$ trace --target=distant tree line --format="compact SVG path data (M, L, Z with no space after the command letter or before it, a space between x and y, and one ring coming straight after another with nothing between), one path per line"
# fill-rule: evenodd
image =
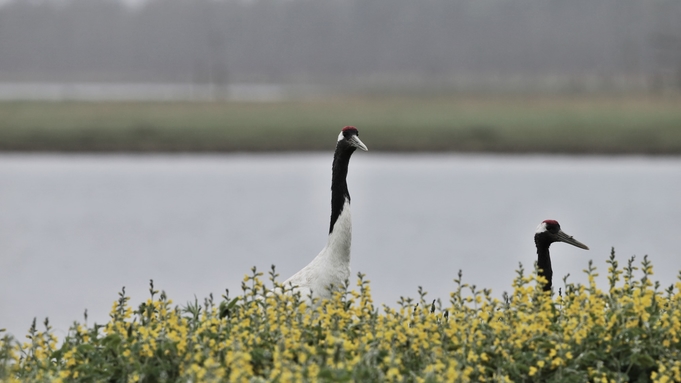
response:
M365 78L424 79L436 82L454 76L471 75L526 76L547 75L648 76L662 82L681 81L681 2L674 0L259 0L150 0L131 8L116 0L14 0L0 7L0 80L86 81L90 80L228 83L239 81L284 82L308 82Z

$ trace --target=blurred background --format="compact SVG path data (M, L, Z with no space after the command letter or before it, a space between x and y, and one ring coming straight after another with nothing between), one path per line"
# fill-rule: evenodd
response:
M409 151L455 150L462 151L600 153L677 153L681 150L679 98L681 91L681 3L672 0L526 1L429 0L422 2L383 0L331 0L320 3L302 0L5 0L0 10L0 100L0 150L107 151L198 151L323 150L327 147L326 133L319 127L355 124L370 129L381 138L373 144L374 150ZM409 133L417 129L425 134L405 140L395 133Z
M624 258L649 254L665 287L674 282L681 265L675 244L681 171L681 2L673 0L419 0L2 0L0 6L0 327L19 335L29 327L32 317L50 317L62 334L88 307L91 321L103 322L122 285L133 297L133 303L144 300L149 278L179 303L230 290L234 296L251 265L263 270L276 263L283 280L305 265L324 246L328 225L331 157L338 131L345 125L357 126L369 152L354 155L348 180L353 199L353 270L368 274L377 303L393 304L401 295L414 297L417 285L446 301L457 271L463 269L465 281L493 289L496 296L509 289L519 261L530 270L536 256L532 239L534 228L544 219L558 219L568 233L591 247L591 252L554 244L555 287L568 272L576 283L590 258L601 267L601 281L605 283L605 262L613 245Z

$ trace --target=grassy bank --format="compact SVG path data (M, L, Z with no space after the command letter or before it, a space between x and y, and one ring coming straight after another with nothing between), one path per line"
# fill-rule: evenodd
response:
M207 102L4 102L0 103L0 151L200 151L329 150L340 127L354 124L371 150L394 151L464 151L560 153L630 153L681 154L681 98L642 96L573 97L561 96L444 96L414 97L364 96L316 100L265 103Z
M261 297L272 287L265 287L256 271L244 278L242 295L232 300L226 294L219 305L212 297L179 308L150 285L151 298L134 308L123 290L114 304L107 324L75 323L60 346L47 321L44 330L35 325L20 343L7 336L0 340L0 382L267 382L343 381L448 382L668 382L681 380L681 281L664 290L651 280L652 266L645 258L639 269L631 259L625 267L619 265L613 253L608 261L609 284L602 290L595 282L596 270L588 263L589 284L566 284L561 294L548 295L534 282L537 275L518 271L510 293L499 300L492 297L490 291L462 284L460 274L448 302L432 301L421 291L416 299L402 298L396 307L377 308L372 301L369 282L360 275L356 289L340 288L333 299L311 308L294 295ZM272 269L270 279L276 286L276 275Z

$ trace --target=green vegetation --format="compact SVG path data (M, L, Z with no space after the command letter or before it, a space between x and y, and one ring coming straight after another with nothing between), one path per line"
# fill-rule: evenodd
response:
M681 99L677 97L629 96L588 96L582 97L554 96L407 96L393 97L381 95L265 103L229 102L4 102L0 103L0 150L51 151L207 151L329 150L329 137L345 125L356 125L372 151L464 151L562 153L630 153L681 154Z
M243 295L233 299L227 293L218 305L212 295L203 302L188 303L184 308L174 307L164 293L158 294L151 282L150 298L133 310L124 289L113 305L108 324L74 323L61 345L45 319L45 331L33 325L23 343L6 336L0 340L0 382L300 382L304 381L477 382L662 382L681 381L681 281L664 290L651 280L652 265L644 258L639 271L631 258L625 268L620 267L613 252L609 259L607 291L603 291L595 284L596 270L589 262L587 285L565 283L563 291L553 295L543 292L536 273L525 275L522 267L517 271L512 293L501 300L492 297L490 291L462 284L460 272L448 302L426 299L427 294L419 289L419 299L402 298L396 307L377 308L372 301L369 282L360 273L356 290L349 290L347 284L336 290L332 299L311 307L297 294L266 294L274 286L282 288L272 267L269 278L273 285L266 288L256 270L242 282Z

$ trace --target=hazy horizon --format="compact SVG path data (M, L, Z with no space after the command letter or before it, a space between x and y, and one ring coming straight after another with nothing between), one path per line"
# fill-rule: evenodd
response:
M530 89L573 92L646 90L677 91L681 86L681 3L658 0L612 0L557 2L526 0L521 2L458 0L431 0L417 4L406 0L331 0L320 4L297 0L284 1L202 0L71 0L5 1L0 10L0 82L65 82L189 83L222 85L247 83L286 84L318 84L340 88L411 88L469 90L499 90Z

